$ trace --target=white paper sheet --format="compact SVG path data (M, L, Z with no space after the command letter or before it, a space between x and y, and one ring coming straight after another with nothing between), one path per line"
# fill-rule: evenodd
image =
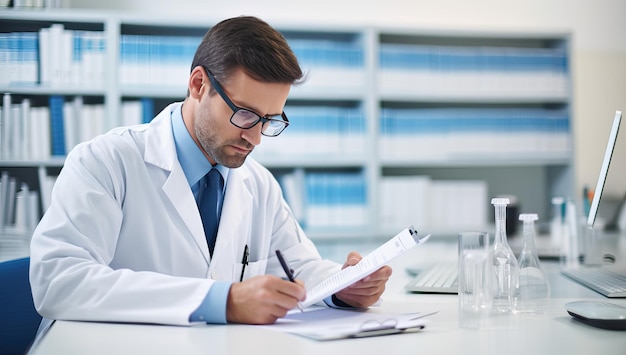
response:
M306 308L347 287L369 275L388 263L394 258L404 253L413 247L422 243L429 239L430 235L418 239L416 231L412 227L403 230L397 235L382 245L362 259L358 264L343 269L309 290L307 290L306 300L300 303L301 307Z

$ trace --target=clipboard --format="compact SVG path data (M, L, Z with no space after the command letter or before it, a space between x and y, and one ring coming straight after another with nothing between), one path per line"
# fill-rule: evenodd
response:
M398 318L390 318L382 322L371 320L365 322L361 324L357 331L339 332L333 334L325 332L320 332L300 333L300 335L317 340L330 340L356 338L361 338L399 334L401 333L416 332L426 329L427 319L421 319L424 315L420 315L410 324L398 325Z
M425 329L429 321L426 317L438 312L395 314L382 313L370 310L351 310L331 308L316 307L305 309L304 313L291 311L286 317L279 319L276 324L264 326L276 330L320 341L381 336L421 331Z

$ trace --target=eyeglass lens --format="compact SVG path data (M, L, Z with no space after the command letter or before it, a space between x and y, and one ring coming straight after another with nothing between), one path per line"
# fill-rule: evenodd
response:
M263 118L259 116L255 113L244 109L238 109L233 115L231 119L232 123L241 128L246 129L250 128L257 124L260 121L262 121L262 133L267 136L274 136L280 134L284 129L287 125L281 120Z

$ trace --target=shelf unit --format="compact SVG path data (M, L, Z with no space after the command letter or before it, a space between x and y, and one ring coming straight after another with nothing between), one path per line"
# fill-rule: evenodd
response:
M380 210L385 203L381 185L389 177L426 176L435 181L481 180L486 185L484 207L488 215L476 224L476 228L487 228L492 220L488 197L504 194L518 196L522 212L538 212L543 221L549 218L551 196L573 196L573 152L569 57L569 33L447 31L418 29L273 24L292 45L309 77L305 85L293 87L285 110L300 108L326 111L327 116L356 112L357 132L334 131L335 141L330 142L321 135L319 144L306 143L305 149L291 144L308 135L291 128L269 144L266 138L253 155L280 179L285 176L299 175L301 186L309 175L330 173L360 175L364 182L364 202L360 217L364 222L348 226L337 224L319 227L304 226L310 236L318 240L345 238L386 238L406 225L382 225ZM185 39L201 37L214 21L198 18L159 18L114 12L95 13L74 10L44 11L0 11L0 32L36 31L59 23L72 30L102 31L105 42L102 85L24 85L16 84L0 85L0 91L11 93L15 99L31 98L36 105L52 94L69 98L81 95L104 105L104 130L124 123L119 114L126 102L146 97L154 102L154 114L170 102L182 100L186 94L184 74L179 82L149 83L132 83L120 74L128 58L120 49L134 36L155 36L157 42L172 38ZM459 137L454 129L443 136L419 134L406 136L409 146L401 146L397 152L385 145L396 140L386 138L383 124L385 112L403 112L407 110L446 112L452 109L465 112L505 112L538 110L549 114L559 112L565 125L557 134L547 133L543 142L560 141L559 149L503 149L510 140L506 128L503 136L489 132ZM537 80L528 82L528 70L507 61L507 55L519 53L522 57L535 53L536 61L553 54L561 67L555 71L531 70ZM32 167L38 175L58 173L64 161L61 156L47 161L0 161L0 170ZM408 50L409 55L430 59L420 66L414 63L395 65L393 55ZM441 236L455 234L464 226L428 226L427 219L425 231ZM307 42L319 46L322 63L300 55ZM492 147L472 152L474 144L493 141ZM350 138L351 150L346 152L340 142ZM452 198L449 202L449 211L460 210ZM456 55L466 56L460 61L445 61ZM465 145L446 151L463 139ZM487 65L497 59L495 70ZM299 117L290 115L290 119L297 123ZM439 55L434 69L432 58ZM336 53L340 63L331 61ZM334 151L328 147L339 143ZM397 205L397 209L414 207Z

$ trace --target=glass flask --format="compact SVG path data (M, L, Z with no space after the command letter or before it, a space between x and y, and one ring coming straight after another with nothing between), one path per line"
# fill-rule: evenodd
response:
M509 198L493 198L491 202L494 206L495 212L495 236L491 261L492 273L492 310L497 313L503 313L512 312L514 305L517 281L518 262L507 241L506 226L506 207L509 203Z
M523 231L524 245L519 260L518 285L514 312L522 314L540 314L545 312L550 298L550 286L545 272L542 267L535 248L535 222L538 218L537 214L520 214L519 218L523 223Z

